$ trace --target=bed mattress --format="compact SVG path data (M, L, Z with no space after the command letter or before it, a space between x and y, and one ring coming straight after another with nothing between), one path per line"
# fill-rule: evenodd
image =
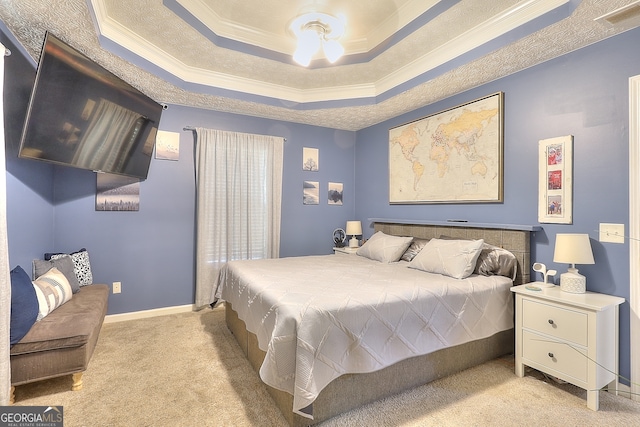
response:
M259 347L267 353L260 370L260 376L266 384L293 395L293 412L310 417L308 408L326 385L342 374L373 372L410 357L426 354L440 349L491 336L496 333L513 327L513 307L510 289L512 281L507 277L474 275L462 280L409 268L405 262L386 264L355 255L328 255L228 262L221 271L215 297L231 303L249 330L257 336Z

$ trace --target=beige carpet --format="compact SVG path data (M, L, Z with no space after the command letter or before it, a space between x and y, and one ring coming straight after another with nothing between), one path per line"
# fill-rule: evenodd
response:
M286 426L285 422L224 324L223 308L208 310L104 325L94 356L84 377L84 389L77 392L70 391L71 379L67 377L16 387L16 405L63 405L65 427L137 426ZM586 408L586 393L576 387L548 382L536 371L530 371L523 379L515 377L512 357L505 357L345 414L320 424L324 427L345 426L591 426L602 425L627 426L640 425L640 404L623 397L604 392L600 393L600 411L595 412Z

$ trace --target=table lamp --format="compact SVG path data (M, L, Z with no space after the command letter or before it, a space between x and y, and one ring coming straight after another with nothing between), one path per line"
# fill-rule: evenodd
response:
M361 221L347 221L346 228L346 234L353 236L349 241L349 248L355 248L359 247L359 242L355 235L362 235L362 230Z
M556 235L555 248L553 262L572 264L566 273L561 274L560 281L560 286L562 291L573 293L586 293L586 279L583 275L579 274L575 264L593 264L595 263L588 234L563 234L561 233Z

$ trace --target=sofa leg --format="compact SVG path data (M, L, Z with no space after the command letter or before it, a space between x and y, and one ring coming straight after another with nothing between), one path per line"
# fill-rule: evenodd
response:
M11 405L13 405L15 402L15 386L11 386L10 390L9 403Z
M78 373L72 374L73 383L72 387L72 391L77 391L82 389L83 385L83 381L82 376L83 376L83 372Z

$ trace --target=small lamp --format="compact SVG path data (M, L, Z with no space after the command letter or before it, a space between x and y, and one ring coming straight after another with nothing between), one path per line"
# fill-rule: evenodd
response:
M583 275L579 274L575 264L593 264L595 263L588 234L557 234L556 238L554 256L553 262L572 264L567 273L561 274L560 285L562 291L573 293L586 293L586 279Z
M362 230L361 221L347 221L346 228L346 234L353 236L349 241L349 248L355 248L359 247L359 240L354 236L362 234Z

